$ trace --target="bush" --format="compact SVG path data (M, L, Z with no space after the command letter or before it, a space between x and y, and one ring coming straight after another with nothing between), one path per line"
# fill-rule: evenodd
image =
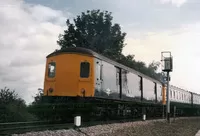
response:
M0 90L0 122L11 122L20 121L18 122L25 121L31 121L36 120L36 117L28 112L27 109L27 107L24 100L18 97L18 94L15 93L15 91L11 91L11 90L5 87L5 88Z

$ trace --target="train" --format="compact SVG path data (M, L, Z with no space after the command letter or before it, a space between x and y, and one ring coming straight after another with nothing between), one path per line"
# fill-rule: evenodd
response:
M78 47L72 47L64 49L60 50L57 50L47 55L46 60L43 95L43 99L51 103L68 103L72 104L77 103L88 103L93 104L93 108L102 103L106 104L106 110L105 110L105 106L100 106L100 110L108 111L108 107L113 107L114 113L118 113L120 105L123 105L122 112L126 114L131 112L135 112L136 107L147 107L146 109L153 106L158 106L162 107L162 110L157 111L161 114L165 114L166 98L166 84L160 80L156 80L131 68L119 63L104 56L96 52L86 48ZM199 113L200 101L200 95L196 93L182 89L172 85L170 85L169 93L169 97L171 105L181 109L182 107L187 108L191 111L191 109L195 109L195 114ZM185 113L187 111L181 110L180 115ZM143 109L141 109L140 113L143 113ZM111 105L115 102L115 106ZM113 115L110 112L109 115Z

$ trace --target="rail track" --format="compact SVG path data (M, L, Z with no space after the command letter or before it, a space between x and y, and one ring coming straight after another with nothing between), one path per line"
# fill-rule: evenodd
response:
M0 135L7 135L16 134L34 131L43 131L48 130L63 129L67 129L74 128L73 118L69 117L70 116L65 116L65 118L68 117L67 121L60 120L54 121L44 121L24 122L16 122L4 123L0 123ZM81 127L85 127L95 125L109 124L113 123L117 123L135 121L140 121L143 119L142 108L144 107L140 107L140 112L135 112L139 114L127 114L129 115L124 117L126 118L117 118L119 117L113 118L115 117L109 118L107 119L106 117L97 119L89 115L85 116L84 115L83 113ZM162 119L167 116L165 116L163 113L164 116L162 116L162 112L165 113L165 111L163 111L157 107L156 107L150 109L146 108L145 112L146 114L146 119L144 120L149 120ZM171 117L180 117L187 116L190 114L180 114L179 110L175 110L173 114L172 112ZM90 120L84 120L84 118L88 118ZM123 112L122 114L119 115L123 115ZM49 115L54 115L52 114L51 114ZM111 113L110 117L112 115Z
M4 123L0 123L0 135L6 135L17 134L29 132L34 131L42 131L49 130L64 129L68 129L73 128L77 129L78 127L75 126L74 123L66 123L58 121L57 122L43 121L36 121L32 122L16 122ZM102 125L116 123L122 123L126 122L141 121L142 119L143 118L138 118L136 119L123 119L117 120L99 121L91 121L83 122L81 123L81 127L87 127L97 125ZM152 120L154 119L150 118L146 120ZM162 119L160 118L155 118L158 119Z
M58 121L58 122L40 121L37 121L33 122L18 122L4 123L0 123L0 135L5 135L20 134L28 132L31 132L36 131L34 132L41 131L50 130L67 129L71 129L69 128L75 129L78 131L80 131L79 128L74 125L74 123L62 123ZM115 123L119 123L132 122L141 121L142 119L143 118L138 118L136 119L126 119L102 121L98 121L82 122L81 127L87 127L97 125L103 125ZM149 118L145 120L164 120L166 119L164 118ZM172 116L171 121L175 121L175 118L189 118L187 117L175 117L174 120ZM195 117L188 117L191 118L197 118Z
M41 131L46 130L63 129L68 129L74 127L73 123L62 123L56 122L40 121L36 121L34 122L18 122L4 123L0 123L0 135L10 135L15 133L16 134L28 132L33 131Z

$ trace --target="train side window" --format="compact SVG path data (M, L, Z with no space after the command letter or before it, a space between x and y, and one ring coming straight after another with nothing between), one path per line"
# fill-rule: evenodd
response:
M177 93L177 101L178 99L178 91Z
M175 98L175 91L173 91L174 95L174 100Z
M172 98L172 90L170 90L170 98Z
M181 93L181 100L183 100L183 93Z
M179 101L180 95L180 94L181 93L177 92L178 96L177 94L178 97L177 98Z
M100 80L103 80L103 65L101 65L100 68Z
M182 93L180 91L180 100L182 100Z
M173 90L171 90L170 94L171 92L171 99L173 99Z
M120 71L117 67L116 72L116 85L120 85L120 78L119 80L120 75Z
M90 69L90 63L88 62L81 62L80 67L80 77L83 78L88 78L89 77Z
M54 62L50 62L48 65L48 77L51 78L55 77L56 65L56 63Z

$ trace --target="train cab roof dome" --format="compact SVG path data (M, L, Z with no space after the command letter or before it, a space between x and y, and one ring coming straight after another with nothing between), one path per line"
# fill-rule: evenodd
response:
M62 50L57 50L47 56L47 58L53 56L60 55L58 54L72 53L78 53L85 54L93 56L99 56L97 53L89 49L84 48L80 47L69 47L71 48L60 49Z

